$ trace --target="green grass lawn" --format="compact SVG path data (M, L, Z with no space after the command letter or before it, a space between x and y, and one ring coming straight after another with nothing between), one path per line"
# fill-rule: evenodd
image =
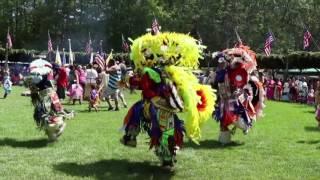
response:
M119 141L122 134L119 129L122 125L122 120L128 109L122 109L118 112L107 112L105 102L100 112L87 112L87 104L79 105L66 105L65 108L74 109L77 116L72 120L67 121L67 126L64 133L56 143L48 144L44 132L37 130L32 117L33 108L29 97L21 97L22 88L14 88L13 92L8 99L0 99L0 179L77 179L81 178L90 179L217 179L320 179L320 132L317 128L312 107L304 105L273 102L267 102L267 107L265 111L266 116L257 122L254 127L246 137L239 130L234 138L235 143L224 147L217 142L218 132L218 124L212 120L205 124L201 144L198 146L186 140L184 147L177 156L178 161L175 172L171 173L159 168L159 162L153 151L148 149L148 139L146 135L140 135L137 149L122 146ZM130 105L139 98L139 94L126 96Z

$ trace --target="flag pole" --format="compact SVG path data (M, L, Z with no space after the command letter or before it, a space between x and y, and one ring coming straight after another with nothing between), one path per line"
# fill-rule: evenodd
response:
M5 60L5 72L6 70L9 74L8 56L9 54L9 48L8 35L10 30L8 26L7 37L6 49Z
M100 40L100 52L102 55L103 51L103 46L102 48L103 44L103 40Z
M88 51L90 53L89 56L89 64L92 64L93 60L93 50L91 46L92 44L91 37L91 33L89 30L89 35L88 46L88 50L85 51Z
M74 59L71 46L71 39L70 38L68 39L69 43L69 64L72 65L73 65L74 61Z
M234 30L235 33L238 41L241 45L242 44L242 40L241 40L240 36L237 31L237 27L235 27Z

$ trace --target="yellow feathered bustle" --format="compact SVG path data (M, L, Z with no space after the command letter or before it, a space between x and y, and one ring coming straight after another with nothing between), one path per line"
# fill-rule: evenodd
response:
M214 91L210 86L204 85L200 85L197 78L190 71L186 71L184 68L180 67L173 66L169 66L165 68L166 73L168 74L170 78L175 84L178 90L179 95L182 97L184 104L185 122L186 130L187 134L194 142L198 143L198 141L201 137L201 131L200 126L210 118L213 112L216 98ZM203 106L200 110L198 107L202 105ZM206 102L202 102L203 99Z
M134 62L137 69L142 69L147 66L151 67L158 63L162 62L168 65L173 65L177 66L193 68L197 68L199 64L198 58L199 59L203 58L201 55L202 51L205 47L197 43L197 40L188 35L179 33L172 33L167 32L163 33L160 33L156 35L153 35L149 33L138 38L133 41L131 47L131 52L130 57ZM148 56L152 56L153 59L148 59Z

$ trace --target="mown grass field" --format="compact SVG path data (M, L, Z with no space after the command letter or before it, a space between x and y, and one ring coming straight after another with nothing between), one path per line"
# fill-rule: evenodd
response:
M320 131L316 126L312 107L304 105L274 102L267 102L267 107L265 111L266 116L257 122L254 127L246 137L239 130L234 138L234 143L228 146L222 146L217 142L218 132L218 124L212 120L205 124L203 128L203 136L200 146L193 144L186 139L184 147L178 154L178 162L174 173L159 168L159 162L152 150L148 150L148 140L146 135L140 136L137 148L130 148L122 146L119 141L122 134L119 130L122 124L122 120L128 109L122 109L118 112L107 112L105 102L100 112L87 112L87 104L79 105L66 105L65 108L74 109L76 113L75 119L67 121L67 126L64 133L56 143L47 143L46 137L43 132L37 130L32 118L32 108L29 97L19 96L23 89L15 87L8 99L0 99L0 179L126 179L320 179ZM130 105L139 98L139 94L126 96Z

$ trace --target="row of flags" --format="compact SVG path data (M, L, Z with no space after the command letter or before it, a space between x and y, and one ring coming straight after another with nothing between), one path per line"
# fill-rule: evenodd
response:
M66 63L66 58L65 53L63 48L63 58L61 62L61 59L58 45L57 47L55 61L58 65L66 64L67 62ZM69 64L73 65L73 63L75 59L74 53L72 51L71 43L71 39L68 39L69 47ZM54 51L53 48L52 40L51 39L50 33L48 30L48 54L49 54Z
M86 54L90 56L89 64L90 63L92 63L94 61L93 54L92 42L90 32L89 33L89 38L86 44L85 49ZM65 56L65 52L63 56L63 60L61 63L61 59L58 47L57 46L55 62L56 63L60 65L62 64L66 64ZM103 60L104 59L102 51L102 39L100 42L100 48L99 53L95 55L95 60L99 62L101 61L101 65ZM130 47L128 43L125 39L123 35L122 33L122 47L125 53L130 51ZM69 43L69 64L73 64L74 60L74 55L71 48L71 39L68 39ZM48 52L53 52L53 47L49 31L48 32Z
M270 30L267 35L267 37L264 44L264 51L267 57L271 55L272 48L272 45L275 40L273 33ZM89 37L85 47L85 50L86 54L90 55L90 59L89 62L92 63L93 61L93 53L92 42L90 32L89 33ZM304 33L303 42L303 49L305 50L310 46L312 38L310 31L307 28ZM152 24L151 28L151 32L154 36L155 35L159 33L161 28L156 18L154 18ZM64 52L62 63L61 60L60 55L58 47L57 46L56 55L56 63L61 64L61 63L65 64L66 63L65 54ZM128 52L130 51L130 47L128 43L122 34L122 48L124 52ZM68 39L69 45L69 64L73 64L74 60L74 55L71 48L71 39ZM6 48L11 49L13 45L12 42L9 29L8 27L7 38ZM48 52L53 52L53 46L50 35L50 33L48 30ZM97 54L99 55L96 55L98 59L102 59L101 55ZM240 38L236 30L236 34L239 41ZM99 51L102 51L102 41L100 41L101 50Z
M267 35L267 37L265 41L264 47L264 51L266 55L266 56L270 56L271 54L272 44L275 40L275 38L272 32L270 30ZM305 50L310 47L312 39L312 36L309 30L307 28L304 33L303 40L303 49Z

